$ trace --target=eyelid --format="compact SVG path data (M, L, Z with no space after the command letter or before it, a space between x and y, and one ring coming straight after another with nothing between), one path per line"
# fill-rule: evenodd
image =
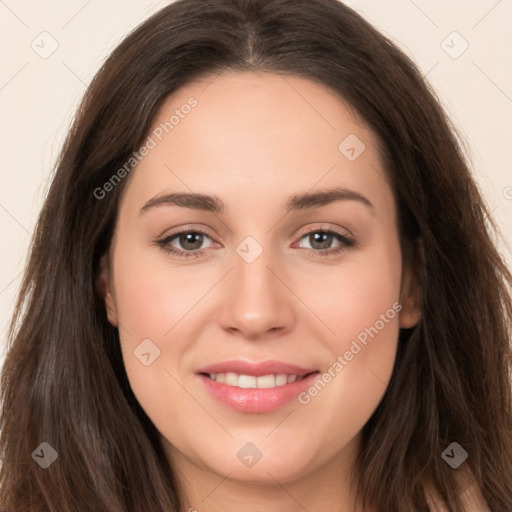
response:
M175 236L182 233L187 232L195 232L207 235L208 236L213 239L214 237L210 234L209 234L207 230L202 227L197 227L193 224L189 224L174 228L168 228L154 238L159 240Z
M296 236L301 238L305 235L309 234L313 232L320 231L331 232L342 236L346 236L346 238L354 239L355 238L352 232L346 228L336 227L332 227L324 223L316 223L316 224L305 226L307 227L302 228L297 232Z

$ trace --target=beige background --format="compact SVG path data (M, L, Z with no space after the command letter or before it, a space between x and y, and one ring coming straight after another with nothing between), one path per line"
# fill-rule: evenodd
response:
M0 0L0 32L1 44L0 99L1 122L0 225L1 232L0 271L0 351L5 347L6 329L18 288L29 242L56 157L76 106L87 85L107 55L127 33L147 17L167 3L136 0L47 0L43 2L24 0ZM505 238L500 247L512 267L512 121L512 0L353 0L346 2L403 48L418 64L433 86L470 148L476 178Z

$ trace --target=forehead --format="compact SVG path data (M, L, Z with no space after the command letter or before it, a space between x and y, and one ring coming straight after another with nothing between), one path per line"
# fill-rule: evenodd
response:
M392 195L382 164L378 139L344 100L324 86L302 77L250 72L213 75L186 85L168 97L159 108L148 133L155 145L140 162L132 176L130 187L132 197L138 204L163 191L192 191L212 194L233 199L242 197L254 207L261 207L262 196L269 203L274 200L282 203L283 197L315 188L341 186L359 191L388 203Z

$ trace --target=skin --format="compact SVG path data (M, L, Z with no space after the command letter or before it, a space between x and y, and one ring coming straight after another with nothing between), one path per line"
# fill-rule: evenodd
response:
M201 512L238 512L335 510L353 512L360 510L349 487L350 470L360 447L360 431L380 402L391 377L399 329L413 327L418 320L417 294L411 272L402 265L395 201L383 167L377 139L360 118L334 93L308 79L262 73L227 73L189 84L170 96L155 115L152 130L165 121L193 95L199 104L146 156L130 176L122 196L115 232L108 254L103 258L101 277L109 322L119 327L123 357L133 391L162 436L163 447L183 486L184 511L192 507ZM398 302L403 308L306 406L295 400L271 413L253 414L232 410L211 396L194 373L201 366L231 359L278 360L324 371L349 349L354 339ZM291 195L340 187L362 194L373 206L354 200L341 200L316 208L286 213L285 204ZM221 214L172 205L160 205L140 213L146 202L165 193L192 192L218 196L226 205ZM185 258L170 254L153 242L183 227L205 231L202 256ZM336 238L322 245L307 235L328 229L353 238L356 243L337 254L322 256L321 251L342 246ZM146 367L133 354L138 345L148 337L160 349L160 356ZM355 134L367 148L352 162L337 147L349 134ZM235 250L247 236L252 236L264 251L249 264ZM249 441L261 451L263 457L250 469L240 462L236 453ZM169 244L178 250L195 250L177 237Z

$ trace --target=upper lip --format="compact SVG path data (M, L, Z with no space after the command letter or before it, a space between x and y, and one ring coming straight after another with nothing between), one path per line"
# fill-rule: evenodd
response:
M261 376L272 374L281 374L303 376L316 371L316 370L302 367L289 363L271 360L259 362L253 362L241 360L230 360L216 363L199 368L195 373L203 373L207 374L218 373L226 373L231 372L244 375Z

